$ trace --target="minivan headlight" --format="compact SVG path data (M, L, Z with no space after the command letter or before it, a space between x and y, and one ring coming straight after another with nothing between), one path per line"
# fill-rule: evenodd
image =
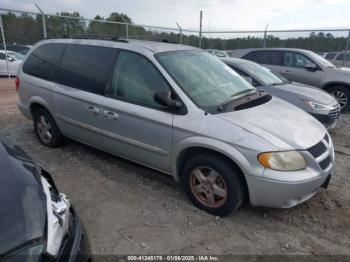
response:
M307 100L304 100L305 103L307 107L308 107L313 110L318 111L328 111L334 109L333 107L328 105L322 104Z
M303 169L306 167L306 161L302 154L297 151L284 151L280 152L270 152L262 153L258 155L258 160L260 164L267 168L280 171L295 171Z

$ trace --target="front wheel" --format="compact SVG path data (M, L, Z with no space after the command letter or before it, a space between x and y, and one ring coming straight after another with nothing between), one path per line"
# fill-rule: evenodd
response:
M240 206L244 199L244 193L242 181L242 175L239 169L227 160L215 154L200 154L187 161L183 171L183 181L186 193L195 206L211 214L215 215L224 216L235 210Z
M346 112L350 110L350 89L342 86L336 86L332 87L327 90L331 95L335 97L339 104L341 109L341 112Z

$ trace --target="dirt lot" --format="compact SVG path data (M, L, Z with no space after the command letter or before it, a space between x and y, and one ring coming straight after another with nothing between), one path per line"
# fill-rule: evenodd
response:
M81 144L72 141L62 148L52 149L42 146L36 139L31 122L23 117L16 108L17 95L12 81L1 79L0 84L0 134L11 139L23 148L52 174L59 188L69 196L84 223L89 236L94 254L308 254L312 255L327 254L350 254L350 114L342 115L337 127L331 133L336 147L336 167L329 188L322 191L306 203L288 210L244 207L236 213L224 218L215 217L195 209L187 199L180 186L167 176Z

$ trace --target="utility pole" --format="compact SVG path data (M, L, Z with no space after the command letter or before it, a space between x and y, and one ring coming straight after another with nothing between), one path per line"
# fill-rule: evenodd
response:
M46 22L45 19L45 15L41 8L40 8L38 4L35 3L35 5L41 14L42 18L43 35L44 39L47 39Z
M182 44L182 29L178 23L176 21L176 25L177 25L179 29L180 35L179 43Z
M202 48L202 11L200 11L200 21L199 36L199 48Z

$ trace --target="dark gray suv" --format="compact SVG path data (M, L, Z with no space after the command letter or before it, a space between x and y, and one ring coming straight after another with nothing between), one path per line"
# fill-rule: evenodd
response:
M281 48L259 48L257 49L246 49L234 50L230 52L230 56L233 57L249 60L262 64L291 81L294 81L318 87L332 94L337 100L341 107L342 112L349 111L350 107L350 69L337 67L319 55L311 51L301 49Z

